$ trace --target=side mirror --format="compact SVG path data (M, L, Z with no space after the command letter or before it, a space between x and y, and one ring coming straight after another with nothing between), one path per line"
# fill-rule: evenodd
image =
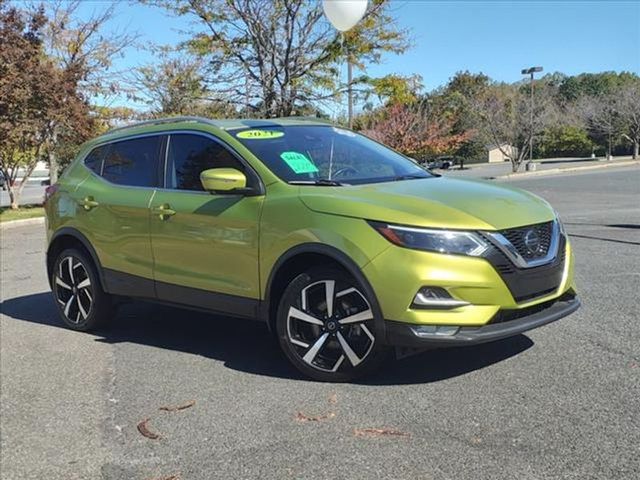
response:
M205 191L214 192L236 193L234 191L239 190L241 191L246 189L246 177L243 173L236 169L230 168L215 168L202 171L200 175L201 183Z

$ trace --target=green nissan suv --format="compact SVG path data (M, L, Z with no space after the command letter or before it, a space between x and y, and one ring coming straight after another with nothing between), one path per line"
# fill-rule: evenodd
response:
M142 123L112 130L84 145L76 159L46 192L47 272L60 317L67 327L85 332L99 327L113 316L117 297L135 297L266 322L290 362L307 376L323 381L348 381L375 369L395 351L410 352L430 347L464 346L506 338L557 320L575 311L580 304L574 288L572 249L558 215L546 201L525 191L485 182L443 177L429 172L412 160L360 134L316 120L300 118L264 120L209 120L189 116Z

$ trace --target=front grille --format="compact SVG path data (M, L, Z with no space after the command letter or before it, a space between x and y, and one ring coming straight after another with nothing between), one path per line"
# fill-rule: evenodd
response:
M488 323L492 324L508 322L526 317L543 311L551 307L561 301L569 301L576 297L574 291L568 291L559 298L521 309L507 309L498 311Z
M526 260L535 260L543 257L548 254L551 243L553 228L553 221L539 224L511 229L500 232L515 248L522 257Z
M515 301L519 303L527 301L550 294L560 286L564 269L566 242L564 235L559 235L558 242L558 255L548 263L535 267L522 269L514 265L501 249L493 245L484 256L500 275L511 293Z

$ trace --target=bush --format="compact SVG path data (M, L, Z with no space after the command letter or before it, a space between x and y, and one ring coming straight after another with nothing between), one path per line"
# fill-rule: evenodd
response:
M592 141L590 140L586 131L579 127L573 126L557 126L548 128L538 142L536 156L542 158L567 157L587 157L591 155L594 145Z

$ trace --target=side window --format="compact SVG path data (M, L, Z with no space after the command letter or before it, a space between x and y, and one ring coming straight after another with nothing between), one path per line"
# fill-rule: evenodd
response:
M84 162L85 166L91 170L98 175L101 175L102 166L102 162L104 154L107 149L105 146L100 146L93 149L85 158Z
M122 141L112 144L110 149L104 161L102 176L107 180L115 184L132 186L151 187L156 185L156 170L159 163L161 136L151 136Z
M205 170L213 168L234 168L247 173L243 164L222 145L204 136L187 134L171 134L169 142L166 177L166 187L181 190L199 191L203 190L200 180L200 173ZM252 182L252 177L248 175L247 182L250 187Z

